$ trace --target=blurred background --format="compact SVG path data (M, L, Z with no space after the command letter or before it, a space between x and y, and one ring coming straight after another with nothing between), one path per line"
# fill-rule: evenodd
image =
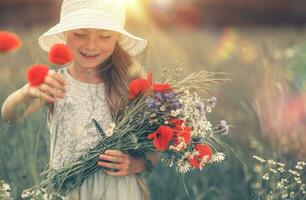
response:
M149 46L138 58L148 70L154 70L156 80L165 68L183 68L185 74L201 70L225 72L231 81L214 87L209 95L216 96L218 100L216 108L210 117L213 122L221 118L227 120L231 127L229 134L221 138L234 150L225 152L227 159L218 165L208 166L203 171L195 171L182 176L160 164L153 173L143 175L154 200L189 199L227 200L252 199L306 199L305 190L305 170L298 161L306 161L306 6L306 1L302 0L133 0L127 0L128 4L126 29L149 40ZM37 37L58 21L61 1L55 0L0 0L0 29L15 32L22 38L23 46L18 51L8 54L0 54L0 97L1 105L8 95L25 84L25 72L28 66L34 63L48 63L47 54L40 49L37 42ZM0 178L11 185L13 198L18 199L19 192L37 182L39 172L44 168L48 158L49 135L46 130L45 109L23 121L10 126L1 122L0 145ZM259 163L252 155L262 156L267 162ZM185 180L186 188L182 185Z

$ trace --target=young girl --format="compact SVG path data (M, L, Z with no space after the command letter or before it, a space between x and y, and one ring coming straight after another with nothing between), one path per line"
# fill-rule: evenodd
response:
M145 75L134 57L146 47L146 41L129 33L124 30L125 12L125 6L122 0L64 0L61 9L60 22L45 33L39 39L39 44L44 50L49 51L51 46L57 43L64 43L68 45L75 55L75 60L69 67L58 70L57 72L50 70L43 83L38 87L32 87L27 84L9 96L4 103L2 109L2 115L5 121L12 122L39 110L43 104L49 104L48 124L51 138L50 161L52 169L57 169L79 157L81 152L95 146L99 140L98 133L92 121L94 119L106 130L111 123L114 115L124 108L125 99L121 99L128 96L127 86L130 80ZM137 175L158 162L158 155L148 154L140 159L117 150L111 149L100 155L100 160L97 164L110 170L101 170L87 178L80 188L76 188L67 195L67 199L94 200L137 200L149 198L145 188ZM18 116L14 113L21 105L26 105L25 112Z

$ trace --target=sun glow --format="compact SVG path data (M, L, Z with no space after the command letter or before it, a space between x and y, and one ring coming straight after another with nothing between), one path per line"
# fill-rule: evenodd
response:
M138 0L125 0L127 8L131 10L139 9L140 5L140 1Z
M146 0L125 0L128 15L129 15L133 17L143 21L147 19L147 15L145 11L146 10L145 8Z

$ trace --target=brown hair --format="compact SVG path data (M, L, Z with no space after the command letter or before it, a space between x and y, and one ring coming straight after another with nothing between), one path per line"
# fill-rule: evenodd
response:
M127 52L122 49L117 42L114 51L111 57L106 61L99 66L99 70L100 76L103 81L105 85L105 90L107 98L107 102L110 110L113 115L117 112L122 109L126 102L128 94L128 84L130 80L128 73L128 69L132 64L132 58Z

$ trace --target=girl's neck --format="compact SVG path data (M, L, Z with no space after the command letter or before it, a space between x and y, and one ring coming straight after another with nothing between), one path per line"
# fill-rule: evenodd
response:
M101 83L102 81L99 74L98 69L98 67L90 69L85 69L79 65L79 64L75 62L70 66L68 70L71 75L72 76L76 79L82 82L96 84Z

